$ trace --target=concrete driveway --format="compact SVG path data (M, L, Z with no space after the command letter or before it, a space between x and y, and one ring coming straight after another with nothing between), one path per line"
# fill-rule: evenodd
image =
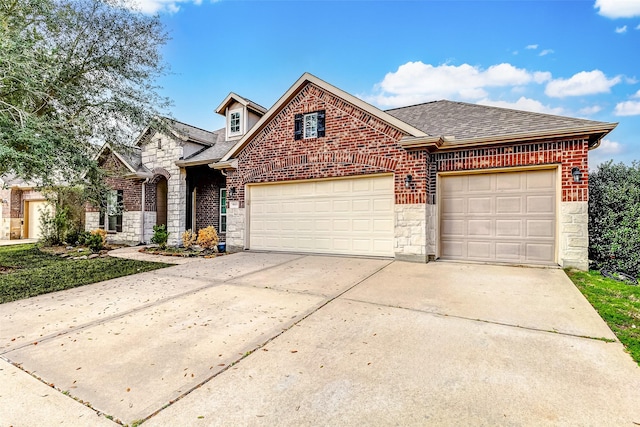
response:
M587 425L633 425L640 422L640 370L615 337L561 270L444 263L414 264L387 260L258 253L241 253L214 259L199 259L177 266L7 304L0 305L0 425L115 425L110 418L127 424L146 419L144 426L279 425L521 425L544 424Z

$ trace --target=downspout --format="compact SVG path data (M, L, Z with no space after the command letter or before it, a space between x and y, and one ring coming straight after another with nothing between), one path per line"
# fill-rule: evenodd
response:
M144 219L145 215L146 193L145 188L146 190L146 185L149 181L149 178L147 178L142 182L141 197L141 219L140 240L139 244L146 244L145 239L144 233L145 227L145 223Z

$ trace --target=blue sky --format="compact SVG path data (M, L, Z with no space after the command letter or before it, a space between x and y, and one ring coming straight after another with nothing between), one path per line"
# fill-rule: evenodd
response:
M175 118L209 130L223 128L224 120L213 111L231 90L268 108L306 71L383 109L441 99L455 100L621 123L590 156L592 168L605 159L628 162L640 159L640 0L515 1L332 1L138 0L145 13L159 13L172 38L163 49L165 61L171 66L171 74L161 79L162 93L175 101L171 112Z

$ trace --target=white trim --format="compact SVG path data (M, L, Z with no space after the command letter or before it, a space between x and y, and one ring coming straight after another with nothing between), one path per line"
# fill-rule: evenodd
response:
M245 118L246 114L243 113L247 112L245 108L236 108L232 110L228 110L227 117L227 138L237 137L242 135L245 127ZM239 115L238 120L238 131L233 132L231 128L232 124L232 115L237 114Z

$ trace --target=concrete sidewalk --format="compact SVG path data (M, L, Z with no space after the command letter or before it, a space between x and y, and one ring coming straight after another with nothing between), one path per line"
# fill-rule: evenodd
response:
M16 239L10 240L0 239L0 246L5 246L16 245L23 244L36 243L39 241L36 239Z
M211 259L192 259L181 265L6 304L0 306L0 426L42 425L43 418L75 425L109 425L106 415L127 424L146 419L144 426L189 425L478 425L632 425L640 422L640 370L602 320L561 270L442 263L416 264L373 259L245 252ZM77 402L89 402L92 410Z

